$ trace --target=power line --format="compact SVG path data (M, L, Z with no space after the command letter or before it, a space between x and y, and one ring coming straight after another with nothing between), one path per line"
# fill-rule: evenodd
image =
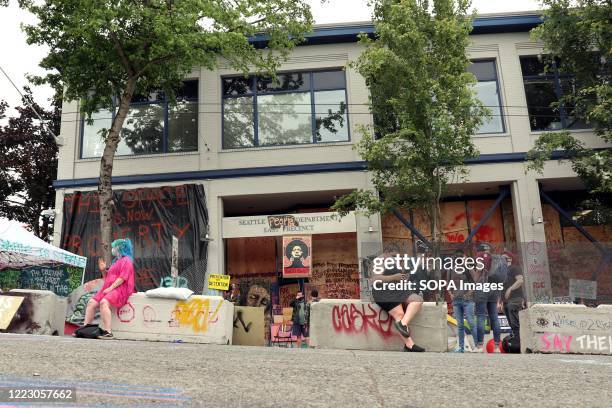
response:
M1 66L0 65L0 70L6 77L12 85L17 91L28 106L35 114L49 133L52 135L57 145L61 145L59 139L55 134L48 126L37 111L20 90Z
M490 117L517 117L540 118L550 118L554 119L560 117L560 115L540 115L518 114L491 114ZM276 112L263 112L259 111L259 118L262 114L266 115L270 114L275 115L284 116L305 115L312 116L313 112L293 112L289 113L280 111ZM231 111L227 112L213 111L199 111L198 114L219 114L219 115L231 113L232 114L243 114L253 116L255 112L251 111ZM361 115L373 115L369 112L346 112L341 114L350 116ZM86 125L87 119L82 119L66 120L62 120L63 123L85 122ZM103 120L105 121L114 119L111 117L104 117L102 118L91 118L93 122ZM193 115L195 112L176 112L171 115ZM315 115L321 115L320 113L314 112ZM160 123L164 119L160 118Z
M482 105L483 107L490 108L506 108L529 109L555 109L550 106L526 105ZM188 105L211 106L226 106L227 104L208 102L187 102ZM278 104L271 105L277 107L282 106L313 106L312 103L281 103ZM157 102L152 102L148 103L144 103L140 104L138 103L131 105L132 108L153 105L157 105L161 106L164 102L161 103ZM368 107L371 105L367 103L341 103L345 106L363 106ZM318 104L315 103L314 106L338 106L339 104L322 103ZM70 111L66 112L62 112L63 115L82 113L79 111ZM205 113L219 113L214 111L204 112ZM384 106L389 104L380 104L377 106ZM265 106L258 103L258 107ZM228 98L231 99L239 99L237 98ZM500 115L503 116L510 116L508 115ZM169 105L174 107L176 105Z

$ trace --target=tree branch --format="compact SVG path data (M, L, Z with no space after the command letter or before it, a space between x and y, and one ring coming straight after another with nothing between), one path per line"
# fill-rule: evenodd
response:
M121 59L122 63L128 72L129 76L135 76L135 70L132 64L129 60L122 46L113 30L109 29L110 36L113 40L113 44L115 49L119 55Z
M172 58L177 56L177 54L173 53L174 54L169 54L162 57L156 58L147 62L144 66L143 68L136 72L134 76L137 77L139 76L149 67L156 64Z

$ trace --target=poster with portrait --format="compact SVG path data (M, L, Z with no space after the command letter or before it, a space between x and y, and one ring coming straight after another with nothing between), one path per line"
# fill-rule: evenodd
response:
M289 235L287 236L283 236L283 278L307 278L311 276L312 270L312 235Z

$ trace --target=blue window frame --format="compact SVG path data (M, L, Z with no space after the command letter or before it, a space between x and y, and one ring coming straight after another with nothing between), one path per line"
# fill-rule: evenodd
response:
M574 116L574 107L562 102L562 97L576 93L578 88L573 74L561 72L558 68L557 61L552 60L547 64L544 58L536 56L521 56L520 61L529 116L531 131L551 131L563 129L582 129L590 127Z
M345 72L339 69L333 70L279 73L275 79L252 75L246 78L242 76L224 77L222 81L223 130L222 135L224 149L350 141Z
M495 60L474 60L467 70L476 76L478 82L475 87L477 95L480 100L491 112L491 117L484 122L476 132L476 134L487 134L504 133L505 129L500 88Z
M183 86L177 93L175 103L170 103L163 91L154 91L147 95L134 95L121 134L121 139L117 149L116 155L130 155L153 154L198 151L198 80L183 81ZM88 158L101 157L103 152L105 143L100 133L103 129L109 129L116 113L116 109L111 110L102 110L92 115L93 124L88 124L84 117L81 124L81 146L80 158Z

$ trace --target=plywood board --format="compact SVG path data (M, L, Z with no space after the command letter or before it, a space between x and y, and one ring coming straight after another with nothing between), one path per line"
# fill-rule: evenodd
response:
M382 217L381 222L381 228L383 239L398 238L403 239L407 239L411 238L411 232L395 215L391 213L387 213ZM408 210L401 210L400 212L406 220L410 220L410 216Z
M276 271L276 237L255 237L253 238L241 238L227 239L227 273L233 277L248 275L272 273Z
M561 226L558 212L551 205L547 204L543 204L542 209L544 225L546 240L547 244L554 244L558 245L563 243L563 239L561 230Z
M0 330L4 330L8 327L16 312L23 301L24 297L12 296L0 296Z
M481 227L475 235L472 241L475 242L487 242L493 244L502 244L504 241L504 237L503 226L500 207L498 206L485 224L481 226ZM474 229L478 224L490 207L494 204L495 200L469 200L468 204L471 228Z
M310 284L318 289L320 298L332 298L336 299L359 298L359 275L356 234L351 233L347 234L335 234L313 235L313 271L312 276L309 280Z

